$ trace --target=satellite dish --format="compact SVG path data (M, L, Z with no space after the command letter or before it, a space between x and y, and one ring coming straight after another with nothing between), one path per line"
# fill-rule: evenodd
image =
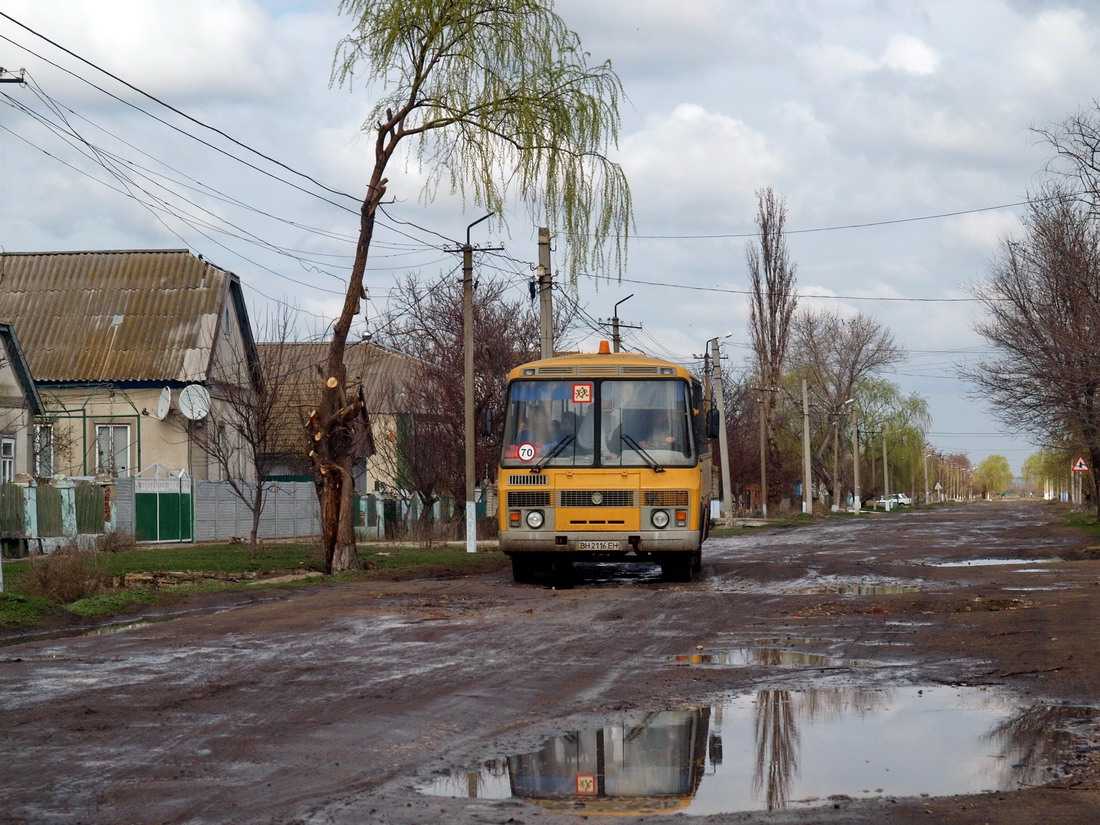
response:
M208 390L203 386L196 384L189 384L180 391L178 403L181 413L190 420L199 420L206 417L210 406L210 398Z
M169 387L164 387L160 394L156 412L156 417L163 421L167 416L170 410L171 400L171 391Z

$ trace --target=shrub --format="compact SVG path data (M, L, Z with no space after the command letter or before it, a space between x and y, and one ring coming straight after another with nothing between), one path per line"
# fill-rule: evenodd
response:
M115 553L134 549L136 545L133 533L115 531L98 535L96 541L96 547L101 552L108 552Z
M24 590L29 594L43 597L55 603L66 604L95 594L102 588L104 577L94 551L84 550L72 544L60 547L51 554L33 558L22 580Z

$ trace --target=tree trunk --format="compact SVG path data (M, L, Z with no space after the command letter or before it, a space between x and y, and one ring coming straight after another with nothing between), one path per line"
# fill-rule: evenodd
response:
M258 553L258 533L260 520L262 513L265 494L262 480L257 479L255 483L253 499L252 514L252 524L250 536L250 540L251 552L254 554Z

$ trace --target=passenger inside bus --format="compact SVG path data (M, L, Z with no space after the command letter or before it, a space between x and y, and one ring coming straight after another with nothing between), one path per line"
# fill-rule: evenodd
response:
M669 450L686 454L687 445L682 426L674 426L669 410L664 409L646 409L642 410L622 410L622 422L612 432L607 441L607 448L612 456L619 456L625 446L631 448L631 441L646 450L654 449Z
M540 403L528 405L526 418L521 422L513 443L517 445L525 443L530 443L536 445L545 445L552 437L551 425L545 408Z

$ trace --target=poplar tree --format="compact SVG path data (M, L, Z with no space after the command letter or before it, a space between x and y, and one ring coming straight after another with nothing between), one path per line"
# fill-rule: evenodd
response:
M591 66L578 38L553 10L551 0L342 0L338 9L354 21L353 31L339 43L333 65L332 82L349 86L361 81L380 94L362 129L373 137L374 162L360 211L359 239L342 311L336 320L318 406L307 425L314 447L312 456L319 481L326 569L331 572L358 568L353 525L353 467L368 442L365 402L347 388L344 352L350 327L364 299L363 278L379 208L389 193L387 169L403 147L428 176L423 195L429 200L441 185L501 220L507 204L518 199L534 219L566 239L565 260L567 271L621 269L631 217L630 193L623 170L606 155L618 139L621 83L608 62Z

